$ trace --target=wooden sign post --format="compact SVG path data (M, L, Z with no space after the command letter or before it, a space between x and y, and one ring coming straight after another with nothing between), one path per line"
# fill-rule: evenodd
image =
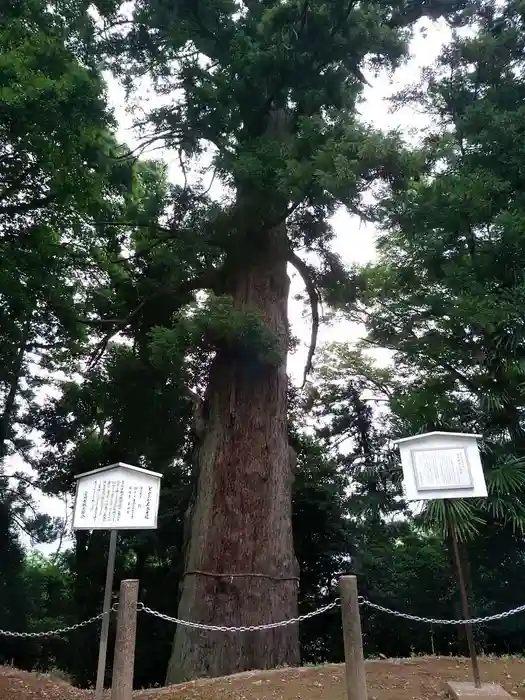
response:
M122 463L118 463L78 475L75 501L73 513L73 530L110 530L110 538L103 607L104 616L102 622L99 649L95 695L96 700L101 700L103 696L111 604L118 530L135 530L156 529L160 491L161 474Z
M401 456L405 491L407 500L433 500L476 497L481 498L488 495L477 441L482 435L441 432L432 432L396 440ZM467 591L455 526L449 518L449 527L453 549L454 560L457 572L463 618L468 620L470 616ZM476 690L481 689L481 682L478 661L471 624L465 623L465 629L472 667L474 686Z

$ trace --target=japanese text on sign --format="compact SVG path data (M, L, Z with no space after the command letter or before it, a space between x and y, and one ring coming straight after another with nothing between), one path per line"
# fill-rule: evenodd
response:
M420 450L413 450L412 455L416 485L418 490L453 489L467 489L473 486L472 477L469 467L466 454L464 448L450 448L448 449Z

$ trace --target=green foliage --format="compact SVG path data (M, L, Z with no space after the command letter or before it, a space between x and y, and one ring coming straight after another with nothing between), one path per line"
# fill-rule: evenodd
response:
M522 15L520 2L372 2L181 0L174 4L139 0L131 7L117 0L94 3L100 15L95 22L83 3L29 1L0 8L0 337L1 459L16 453L37 470L36 482L0 478L1 629L50 629L98 614L103 592L106 534L76 532L73 551L52 560L23 554L21 534L52 541L60 524L39 514L31 494L33 483L52 494L69 494L75 474L120 460L163 472L158 531L121 536L116 577L139 577L143 603L175 615L183 562L183 523L194 476L191 454L198 431L198 396L204 396L214 353L229 353L237 364L279 365L279 344L266 327L259 309L234 300L235 280L251 266L290 260L292 252L314 253L306 272L315 294L369 328L365 347L386 346L393 354L393 368L379 369L362 348L327 347L313 385L291 398L289 439L298 452L293 507L295 547L301 568L300 607L304 613L335 598L338 575L350 570L359 573L361 593L387 606L417 614L457 617L446 547L450 521L469 546L474 606L487 613L522 603L525 454L523 325L524 279ZM447 17L459 28L475 21L480 28L472 38L456 37L421 83L398 98L424 107L434 123L417 149L405 148L398 133L382 134L361 124L357 116L365 67L398 66L405 56L412 25L420 16ZM431 429L481 432L489 499L432 504L426 515L427 533L402 499L398 456L391 438ZM110 66L127 84L130 104L140 88L137 77L150 77L161 103L136 116L147 146L166 145L178 157L184 184L171 185L166 164L137 160L115 141L100 66ZM379 264L349 272L329 247L334 234L329 219L340 204L359 212L364 192L376 192L380 203L365 210L383 226ZM17 643L0 638L0 656L25 667L63 667L84 685L92 681L98 634L94 627L65 640ZM415 651L454 652L457 642L450 630L436 630L367 613L364 619L366 651L397 656ZM136 682L145 686L161 680L171 645L171 630L147 617L139 629ZM301 629L304 661L342 660L340 621L336 613L313 619ZM485 631L486 649L522 649L525 637L518 621ZM210 194L210 172L197 160L208 148L215 179L226 189L218 200ZM286 221L287 241L280 247L268 246L267 231ZM45 385L55 389L41 405L35 394ZM32 452L32 430L40 431L42 450Z
M456 586L446 551L440 537L424 535L419 531L402 524L393 524L386 528L383 536L365 539L359 570L362 594L375 602L400 611L427 617L446 618L457 617L457 612L451 603L454 599ZM382 653L389 657L399 657L399 649L406 649L405 654L416 652L431 653L435 650L447 653L455 642L455 630L400 620L393 623L392 618L369 610L363 617L363 631L367 652L374 655Z
M460 541L470 540L478 534L480 525L484 522L479 515L479 504L473 502L469 499L455 499L450 501L442 500L430 501L423 516L425 524L429 527L431 531L436 532L446 541L453 531Z
M101 140L111 122L106 106L102 81L98 75L82 66L68 46L63 18L55 13L49 5L33 0L26 3L15 2L3 8L0 39L3 49L0 66L2 81L0 85L0 132L2 136L2 214L21 215L30 212L37 213L51 204L59 206L70 198L85 202L92 197L92 188L104 159ZM24 192L24 198L17 197L21 188Z
M363 85L362 65L397 66L404 56L413 22L423 15L460 18L465 2L392 3L372 2L363 8L341 1L326 3L322 1L274 3L200 2L185 0L168 9L162 2L137 2L129 19L122 21L128 8L118 1L97 7L106 30L99 35L98 50L129 89L130 97L136 97L136 76L149 75L162 103L136 119L147 135L147 145L162 143L177 152L185 180L183 199L202 194L202 169L196 159L207 149L211 149L214 178L227 189L224 198L206 211L200 223L201 245L212 245L220 268L226 259L227 282L264 252L264 232L286 219L291 246L315 251L327 268L335 258L327 246L334 235L328 220L340 203L354 209L364 191L379 181L397 188L406 177L405 157L396 134L384 135L358 123L355 111ZM192 170L198 185L189 184ZM323 287L322 275L315 281Z
M182 310L173 329L157 328L152 331L152 347L153 361L162 362L169 358L182 358L195 346L210 351L220 348L226 348L230 352L253 356L261 363L278 364L281 360L277 339L269 333L256 309L239 309L235 307L233 299L227 296L218 297L211 296L202 304L196 303Z
M523 157L518 144L523 126L521 99L523 80L517 66L522 64L522 19L519 2L497 7L490 3L478 8L479 29L473 37L457 36L444 50L435 67L424 72L421 83L398 96L399 103L423 106L433 121L420 146L405 156L406 162L423 164L417 175L410 174L403 186L381 200L378 215L383 231L378 244L379 262L359 270L346 312L353 318L367 323L367 346L380 346L392 350L396 380L388 398L395 417L395 436L442 429L482 434L481 450L490 497L482 502L433 503L428 513L431 525L443 534L448 532L447 517L463 540L477 535L484 520L496 517L521 532L525 524L523 459L525 446L522 419L524 407L522 342L523 270L525 243L522 227L524 202L520 183Z
M82 384L72 381L62 384L60 396L47 404L36 416L35 426L42 431L47 448L36 465L42 487L53 493L69 492L75 474L118 461L147 465L161 471L183 456L188 448L188 420L191 407L182 383L186 376L177 378L171 367L165 368L155 367L135 356L129 348L116 345L108 354L105 362L90 374Z
M3 404L0 422L0 460L13 451L25 453L29 448L20 423L45 380L40 370L71 371L88 341L86 330L77 320L85 314L94 280L106 274L98 259L113 246L113 236L97 229L98 222L120 211L128 185L130 167L112 159L118 149L107 130L114 124L105 106L104 86L98 73L79 62L68 39L64 17L47 4L35 0L28 3L13 3L1 10L0 43L3 49L0 61L0 157L3 163L0 178L0 254L3 262L0 277L0 335L7 340L0 348L0 396Z

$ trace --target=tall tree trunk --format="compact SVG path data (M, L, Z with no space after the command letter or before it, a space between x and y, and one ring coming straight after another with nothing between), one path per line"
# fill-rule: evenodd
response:
M196 497L188 521L190 532L178 615L181 619L222 626L256 625L290 618L297 614L298 567L293 548L291 506L293 476L287 434L287 383L286 360L288 341L287 309L289 284L286 268L287 229L282 225L267 233L264 250L257 250L257 261L238 268L231 290L236 307L257 309L269 330L280 340L281 360L279 367L261 364L235 356L228 350L219 351L211 369L205 406L205 431L195 456L198 477ZM245 670L298 664L299 660L298 630L296 625L255 632L210 632L178 625L167 673L167 683L175 683L199 677L225 675Z
M77 621L79 622L99 613L102 605L105 569L105 560L101 553L106 551L108 539L104 539L105 534L99 531L90 532L81 530L75 531L74 583L73 593L74 607ZM100 630L97 625L92 625L85 629L82 639L82 653L78 654L78 647L74 645L68 646L68 668L71 669L76 683L84 687L94 683L97 659Z
M16 400L20 385L29 338L31 325L31 315L24 325L17 355L16 356L10 379L9 388L0 420L0 467L3 460L7 455L8 449L7 442L8 440L16 404Z

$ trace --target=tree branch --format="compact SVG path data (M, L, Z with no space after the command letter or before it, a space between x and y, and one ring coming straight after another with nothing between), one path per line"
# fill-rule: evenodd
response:
M173 131L169 130L163 130L146 137L134 148L120 155L110 155L111 159L115 161L120 161L131 160L135 163L143 154L145 150L156 142L161 140L163 141L169 138L173 138ZM150 150L158 150L165 147L162 145Z
M95 348L88 362L88 370L93 369L98 363L102 357L110 341L120 331L130 325L135 318L144 308L147 304L170 291L164 288L161 288L141 301L125 318L101 319L94 320L90 319L78 319L80 323L94 327L100 327L113 326L113 328L107 332L105 336ZM211 268L203 271L201 274L181 284L175 289L171 291L176 294L183 294L202 289L213 289L217 281L220 271L216 268Z
M442 358L429 357L429 358L437 368L449 372L473 394L479 396L481 392L481 388L477 386L474 382L448 362L444 362ZM410 351L394 345L372 340L368 338L362 338L361 342L380 348L391 350L395 352L399 352L405 355L410 355Z
M14 479L22 483L24 483L33 488L39 488L35 483L35 481L27 476L24 475L19 472L14 472L11 474L0 474L0 479L4 479L8 480L10 479Z
M300 37L305 29L307 24L308 10L308 0L304 0L301 10L301 19L298 37Z
M319 327L319 309L320 295L315 285L309 268L307 264L297 256L291 249L288 254L288 260L294 267L300 275L305 285L309 298L312 316L312 324L310 342L308 353L303 376L303 381L301 388L305 385L308 375L312 369L313 359L317 343Z
M331 36L334 37L336 33L340 31L344 24L348 22L351 13L354 8L355 4L355 0L350 0L348 5L340 20L333 26L331 32Z

